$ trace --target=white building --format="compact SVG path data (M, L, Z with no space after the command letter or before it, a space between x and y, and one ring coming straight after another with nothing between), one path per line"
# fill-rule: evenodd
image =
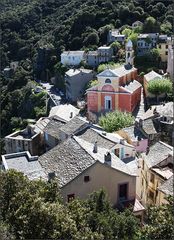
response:
M76 66L80 64L81 62L81 61L85 60L85 51L64 51L61 55L61 63L64 65L72 66Z

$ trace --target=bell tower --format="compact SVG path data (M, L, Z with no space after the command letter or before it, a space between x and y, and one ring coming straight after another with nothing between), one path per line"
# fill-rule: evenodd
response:
M131 42L130 38L126 44L126 65L132 65L133 67L134 61L134 53L132 41Z

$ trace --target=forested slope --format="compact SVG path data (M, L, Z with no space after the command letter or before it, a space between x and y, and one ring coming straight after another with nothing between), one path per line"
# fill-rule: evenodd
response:
M173 16L172 1L140 0L123 0L121 1L113 0L20 0L1 0L0 14L0 18L2 34L2 39L0 47L1 57L1 69L9 65L10 61L19 61L19 67L12 79L5 79L1 75L1 109L2 137L9 133L15 128L19 126L23 126L23 119L30 118L36 118L45 115L44 96L33 97L32 93L33 67L34 61L36 57L38 47L46 44L53 46L55 56L50 63L51 69L53 69L55 64L60 60L60 54L62 50L76 50L82 48L89 48L94 49L98 46L106 43L107 30L111 27L118 28L123 26L130 25L137 20L144 21L148 16L152 16L158 21L159 30L161 25L161 33L168 33L172 32L172 25ZM20 116L22 119L19 121Z

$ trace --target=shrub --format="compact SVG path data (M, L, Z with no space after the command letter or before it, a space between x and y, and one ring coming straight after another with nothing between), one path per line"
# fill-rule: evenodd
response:
M134 122L134 117L129 113L117 111L112 112L108 113L107 112L106 116L101 116L99 119L99 125L103 127L105 131L110 132L116 131L121 129L125 127L127 127L133 124Z
M155 79L154 81L150 81L148 85L147 90L151 93L157 95L164 93L171 93L172 91L172 82L168 79L162 78L164 79Z

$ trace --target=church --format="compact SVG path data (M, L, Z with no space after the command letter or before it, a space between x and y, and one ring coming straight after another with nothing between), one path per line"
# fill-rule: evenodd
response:
M114 69L107 69L97 75L98 84L88 89L87 90L87 106L88 114L93 113L98 115L103 114L110 111L118 110L132 113L141 100L141 84L137 80L137 69L133 66L134 54L133 45L131 40L129 40L126 45L126 64Z

